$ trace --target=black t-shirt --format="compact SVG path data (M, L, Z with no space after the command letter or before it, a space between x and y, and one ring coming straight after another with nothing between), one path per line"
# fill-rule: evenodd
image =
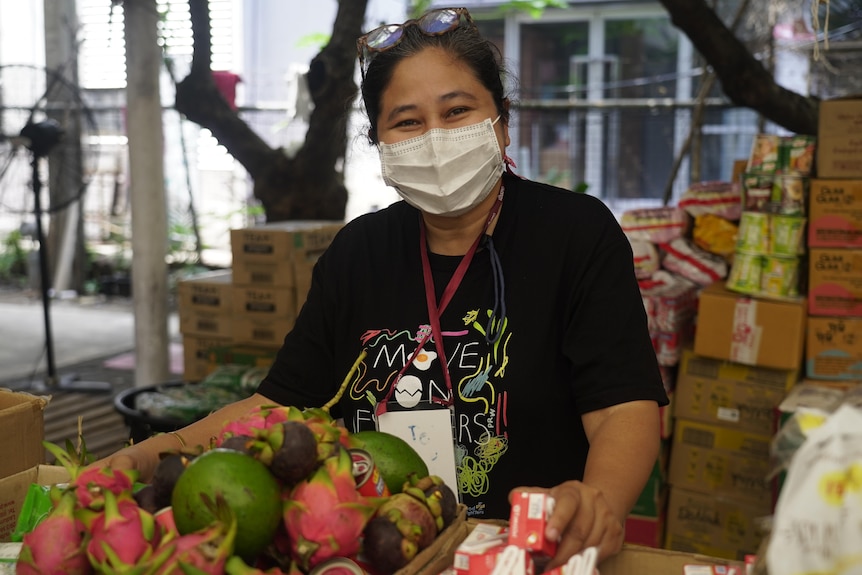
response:
M454 428L459 489L471 516L509 518L508 492L515 486L551 486L582 477L588 446L580 415L619 403L637 400L667 401L647 327L646 315L634 273L631 246L611 212L594 197L504 175L505 195L492 240L503 267L505 316L501 338L489 345L484 332L496 298L489 249L478 250L461 284L440 320L454 394ZM379 402L415 347L420 333L429 322L419 247L419 211L401 201L375 213L363 215L345 225L316 265L308 298L259 392L278 403L300 407L319 406L331 399L363 348L368 353L337 409L349 430L374 429L369 391ZM421 387L422 400L450 398L433 343L429 342L401 379ZM438 299L461 257L430 255Z

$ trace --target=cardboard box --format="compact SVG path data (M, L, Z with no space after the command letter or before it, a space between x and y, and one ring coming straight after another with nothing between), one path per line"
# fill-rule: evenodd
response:
M686 566L691 565L724 565L742 568L744 563L736 561L729 561L719 557L653 548L630 544L624 544L621 552L603 561L597 566L601 575L682 575Z
M811 315L830 316L843 316L862 317L862 249L832 248L811 248L810 252L809 271L808 310Z
M691 428L685 426L685 420L678 420L683 428L675 433L671 453L668 480L673 488L680 488L725 497L747 503L766 514L772 512L772 485L768 478L771 468L769 458L757 455L748 455L743 452L702 447L702 434L688 432Z
M275 287L295 289L296 282L293 261L285 260L274 263L268 263L235 261L233 265L233 282L235 286Z
M862 248L862 180L831 180L815 179L811 181L810 192L808 227L808 247L855 248Z
M296 303L295 288L285 288L249 285L235 285L233 288L234 316L247 315L251 317L276 318L296 316Z
M798 381L799 374L798 370L782 370L741 364L699 356L687 349L683 356L674 395L674 417L721 425L761 434L770 434L775 430L774 410Z
M235 317L233 323L233 339L235 343L243 345L251 345L263 347L277 348L281 347L285 336L292 329L295 322L295 316L272 318L255 318L244 315Z
M711 494L700 493L672 486L670 492L665 547L672 550L701 554L733 560L743 560L746 554L756 554L764 535L758 523L765 516L759 509L730 499Z
M225 339L231 339L233 331L233 317L229 315L188 310L180 310L179 317L179 330L181 335Z
M233 263L259 263L272 264L288 261L301 261L320 254L328 247L337 233L343 226L343 222L327 221L284 221L231 230L231 247Z
M744 364L791 370L800 369L802 364L806 321L806 305L804 299L773 300L757 297L744 296L726 289L722 283L716 282L701 290L694 352L700 355Z
M216 314L229 315L232 311L232 272L228 270L217 270L196 275L182 280L177 283L178 307L179 311L207 312Z
M228 345L232 341L228 338L206 337L201 337L190 335L184 335L182 339L184 364L183 365L183 381L194 382L200 381L212 372L215 367L209 360L209 353L211 349Z
M816 169L818 178L862 178L862 99L857 98L840 98L821 102L819 108Z
M808 323L806 350L806 376L816 379L857 380L862 379L862 318L825 317L811 316Z
M44 411L48 402L48 398L36 396L31 394L0 389L0 461L0 478L7 477L43 463L45 451L42 443L44 439Z
M718 425L677 418L674 433L674 442L681 441L689 445L696 446L707 449L715 449L743 454L755 457L769 458L772 434L758 434Z
M0 480L0 541L8 542L15 528L26 496L31 484L52 485L69 481L69 474L62 466L38 465L25 470Z

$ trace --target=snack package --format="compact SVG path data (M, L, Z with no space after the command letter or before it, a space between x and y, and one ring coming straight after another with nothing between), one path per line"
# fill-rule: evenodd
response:
M677 205L695 218L705 214L710 214L734 221L739 219L742 208L742 198L740 189L731 182L717 181L708 181L691 184L683 194Z
M815 155L816 139L813 135L792 135L784 139L783 145L787 150L786 154L781 154L787 157L786 163L785 173L794 174L800 176L811 176Z
M663 267L667 270L678 274L696 283L701 286L705 286L725 278L728 272L728 263L724 258L708 252L700 248L687 238L677 238L669 243L660 246L666 253L663 259Z
M747 167L747 172L768 173L775 173L778 167L779 153L779 147L782 139L777 135L769 134L757 134L753 141Z
M641 240L659 244L668 242L676 238L684 236L688 231L690 224L690 218L684 210L676 207L660 207L624 211L619 222L622 228L630 240Z
M832 573L855 574L862 573L862 498L862 409L846 401L820 426L812 430L791 460L785 481L776 505L766 559L769 575L800 575L816 573Z
M692 233L692 239L697 246L706 251L723 257L727 259L731 259L736 248L738 225L729 220L717 215L706 213L695 217Z
M633 252L633 260L635 268L635 274L638 279L648 278L660 268L660 260L658 250L654 244L650 242L642 240L630 240Z

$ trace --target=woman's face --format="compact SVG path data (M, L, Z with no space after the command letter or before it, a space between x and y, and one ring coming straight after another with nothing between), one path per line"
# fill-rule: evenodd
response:
M391 144L418 136L431 129L440 128L452 129L479 123L487 119L495 120L498 115L491 93L480 83L467 65L454 59L445 51L435 48L426 49L401 61L395 68L390 83L382 93L380 113L378 120L378 138L381 143ZM501 122L497 122L495 129L502 152L509 143L508 128Z

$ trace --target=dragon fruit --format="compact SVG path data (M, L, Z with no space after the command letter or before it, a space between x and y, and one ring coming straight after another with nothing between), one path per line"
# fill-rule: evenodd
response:
M22 547L18 558L16 572L20 575L85 575L94 572L85 552L85 528L82 522L75 517L76 499L73 492L69 491L62 495L51 513L32 530L23 537Z
M124 494L131 496L134 483L138 477L138 472L131 470L116 470L109 467L91 467L83 470L70 482L70 488L75 489L79 506L97 510L102 508L105 503L104 492L109 491L118 497Z
M352 460L347 450L339 447L334 455L326 459L311 476L296 485L285 502L284 522L291 546L291 555L301 569L306 572L321 562L336 556L350 557L359 551L359 542L363 529L375 510L375 504L356 491L352 470Z
M110 491L104 491L104 510L93 518L90 528L91 536L86 548L90 563L96 568L103 571L121 571L146 560L152 552L152 543L156 534L154 518L150 513L140 508L132 498L119 498Z
M220 498L214 503L216 520L203 529L182 535L175 536L157 547L149 561L153 575L184 575L189 573L219 574L224 573L226 561L233 553L237 530L237 524L235 518L224 500Z
M264 430L278 423L286 421L303 421L302 413L298 408L290 406L265 405L255 407L238 419L229 422L223 426L215 441L215 447L220 447L224 441L233 436L242 436L257 437L257 430Z

